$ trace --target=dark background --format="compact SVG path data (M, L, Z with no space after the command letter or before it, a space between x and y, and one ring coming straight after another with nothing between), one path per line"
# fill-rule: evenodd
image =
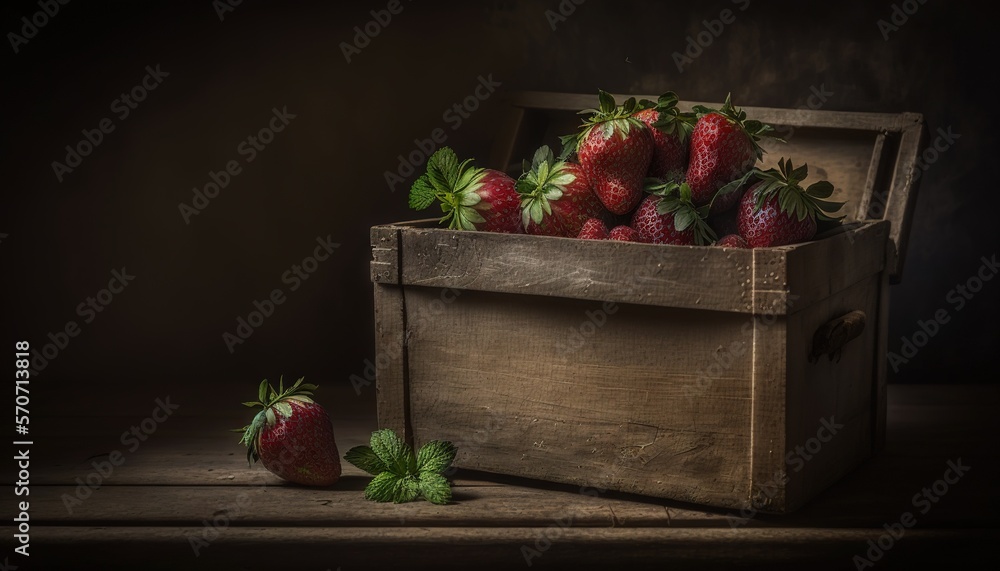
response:
M15 55L7 42L3 49L5 109L3 205L0 209L0 249L5 286L3 317L5 347L22 338L39 348L71 319L83 329L32 383L46 398L32 401L39 414L99 404L101 393L127 393L126 400L145 407L164 385L209 407L229 407L251 395L261 377L300 376L321 384L344 384L374 357L368 230L374 224L420 217L406 209L406 191L416 174L390 193L383 174L439 126L460 156L485 159L504 113L500 98L491 97L454 131L441 113L473 92L482 74L502 83L500 91L533 90L656 94L671 89L687 100L721 101L730 90L738 106L804 106L814 86L833 92L824 109L923 113L932 138L939 127L962 136L923 175L902 284L893 287L889 351L943 307L953 318L892 380L907 383L990 382L997 339L997 283L991 282L958 313L945 297L968 278L997 250L995 162L997 118L992 103L996 85L994 16L952 3L929 1L886 40L875 22L892 16L892 2L803 3L751 1L744 12L734 2L585 2L552 30L545 11L560 9L558 0L428 3L402 1L404 9L348 63L341 49L385 2L353 3L244 1L220 18L211 2L69 2ZM104 117L112 117L116 129L60 184L50 165ZM177 209L232 158L243 163L243 172L187 226ZM221 338L275 288L284 288L288 299L232 355ZM137 279L88 325L76 314L76 306L106 286L112 270L124 267ZM680 74L671 56L728 7L737 18ZM342 245L297 291L289 292L280 275L312 252L318 235ZM170 75L124 121L116 118L109 105L157 64ZM266 125L275 106L297 116L249 165L237 152L237 144ZM40 10L35 2L11 2L4 6L0 29L20 33L20 18Z

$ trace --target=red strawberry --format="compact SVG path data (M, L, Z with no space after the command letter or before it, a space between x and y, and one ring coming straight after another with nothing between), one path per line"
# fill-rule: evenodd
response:
M582 131L577 135L562 137L565 155L575 150L582 166L596 194L606 208L614 214L624 214L630 212L642 200L642 182L651 162L653 151L653 140L648 127L634 116L637 111L635 99L630 97L622 106L616 106L614 99L609 93L599 91L600 108L587 110L580 113L593 113L584 123Z
M310 398L317 386L303 383L301 378L286 391L281 381L278 392L264 380L258 387L258 401L242 403L249 407L262 407L250 425L238 430L244 432L241 442L248 446L247 459L251 465L259 459L270 472L290 482L306 485L327 486L337 482L341 474L341 463L330 418L324 408Z
M705 245L714 241L714 234L704 219L707 207L697 208L691 203L690 190L686 184L664 183L652 181L647 186L647 191L653 193L646 197L633 216L632 223L642 241L656 244Z
M685 180L691 187L694 203L699 206L711 203L711 213L723 212L736 204L740 198L735 194L742 185L729 188L730 192L718 193L724 186L748 173L762 156L763 151L758 143L759 139L773 130L770 126L754 120L747 120L745 112L732 106L729 94L721 109L715 110L700 106L694 108L701 114L691 135L689 164Z
M530 165L525 164L525 171L517 182L516 188L521 196L522 223L526 233L552 236L577 237L585 221L602 213L603 209L601 202L593 192L579 164L557 160L548 146L543 146L537 150Z
M614 227L610 232L608 239L610 240L636 242L644 242L634 228L624 225Z
M605 223L598 218L591 218L584 223L577 237L581 239L604 240L608 239L609 235L608 229Z
M648 125L654 142L654 150L648 176L678 182L682 181L688 164L689 140L695 121L694 113L680 113L676 106L678 98L674 92L667 92L659 97L656 103L646 100L640 101L640 106L646 107L635 115L637 119Z
M716 245L720 247L739 248L747 249L749 246L745 239L741 236L737 234L729 234L724 236L717 241Z
M426 172L414 182L410 190L409 205L416 210L422 210L439 200L444 214L440 222L448 222L449 228L453 229L513 233L521 233L520 198L515 189L515 180L503 172L470 166L471 160L459 163L454 152L449 147L442 147L429 158Z
M835 212L844 204L825 201L833 193L833 185L826 181L817 182L804 189L798 184L805 179L808 173L807 164L795 169L791 162L780 159L778 169L754 172L761 180L750 188L742 198L738 212L738 222L739 232L751 248L780 246L809 240L816 234L817 219L828 221L836 220L825 214Z

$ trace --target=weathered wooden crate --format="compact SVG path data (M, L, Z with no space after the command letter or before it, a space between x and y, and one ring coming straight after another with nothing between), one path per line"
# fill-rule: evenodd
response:
M450 439L459 446L456 466L710 505L779 513L792 511L879 450L884 442L888 284L900 276L915 191L914 163L926 133L921 116L746 107L749 116L775 125L788 144L771 144L764 164L770 166L782 156L810 165L810 180L830 180L851 224L805 244L750 250L644 244L446 230L427 220L372 228L379 426L394 429L415 445L431 439ZM571 131L579 120L574 111L596 105L596 96L524 92L513 97L508 132L499 137L492 167L516 164L539 144Z

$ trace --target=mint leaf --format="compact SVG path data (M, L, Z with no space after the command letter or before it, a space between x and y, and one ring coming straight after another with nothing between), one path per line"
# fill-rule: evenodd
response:
M398 476L405 476L408 472L408 455L413 456L409 446L390 429L383 429L373 433L370 441L373 452L384 464L386 470Z
M420 474L419 485L419 490L422 496L432 503L442 505L447 504L451 498L451 488L446 478L439 474L426 472Z
M417 459L417 468L421 475L421 479L426 474L439 474L447 469L455 457L457 451L454 445L448 441L440 441L436 440L425 443L418 452Z
M425 174L419 177L411 186L409 198L409 208L416 210L423 210L430 206L436 199L436 192L428 176Z
M373 432L370 446L358 446L351 449L344 457L348 462L376 476L365 488L365 498L373 501L403 503L423 497L434 504L447 504L451 497L450 483L440 472L447 469L455 457L456 449L450 441L428 441L417 454L389 428Z
M375 454L371 447L367 446L358 446L351 449L345 454L344 459L353 465L366 472L373 475L377 475L387 470L386 464Z

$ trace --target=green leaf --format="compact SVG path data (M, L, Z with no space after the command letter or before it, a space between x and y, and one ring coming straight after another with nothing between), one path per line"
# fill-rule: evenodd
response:
M379 474L366 486L364 493L366 499L378 502L389 502L394 500L395 496L395 490L399 483L402 477L387 471Z
M387 470L399 476L406 475L408 466L407 453L412 454L410 447L390 429L382 429L373 433L370 442L372 451L385 465Z
M426 174L420 176L411 186L409 198L409 208L416 210L423 210L430 206L436 199L436 191Z
M267 399L267 395L268 383L265 378L260 384L258 390L258 400L263 404Z
M810 185L806 190L807 194L815 198L822 199L828 198L834 193L834 187L829 181L820 181Z
M440 505L445 505L450 501L452 493L451 488L446 478L440 474L429 472L423 472L419 478L419 486L420 494L426 499L432 503Z
M600 111L607 112L611 112L615 109L616 105L615 101L612 95L602 90L599 90L599 95Z
M343 458L353 465L366 472L373 475L377 475L387 470L385 462L375 454L371 447L367 446L356 446L348 451Z
M425 443L418 452L417 459L417 469L422 473L429 472L436 473L440 473L447 469L455 457L457 451L454 445L449 441L440 441L436 440Z

